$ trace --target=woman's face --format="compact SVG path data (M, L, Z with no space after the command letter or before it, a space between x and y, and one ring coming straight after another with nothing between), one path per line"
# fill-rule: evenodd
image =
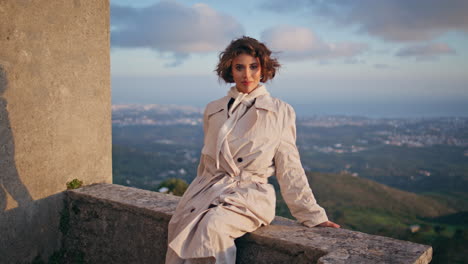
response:
M259 86L259 84L261 77L261 67L259 59L250 55L246 54L241 54L233 59L232 66L232 75L238 91L244 93L249 93Z

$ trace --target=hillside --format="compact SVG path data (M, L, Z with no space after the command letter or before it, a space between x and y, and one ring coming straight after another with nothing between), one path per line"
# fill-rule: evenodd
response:
M414 215L428 217L434 217L454 212L454 210L448 208L434 199L413 193L400 190L363 178L350 176L349 174L336 174L308 173L309 182L317 196L319 201L326 207L348 207L352 206L357 208L366 209L376 209L401 215L406 215L410 216Z
M367 179L352 176L348 174L307 173L308 179L319 204L325 208L330 219L343 227L371 234L386 236L431 245L434 250L433 261L430 263L468 263L468 243L467 212L458 212L452 207L448 206L447 199L441 202L433 196L427 196L399 190ZM278 191L277 195L277 215L292 218L286 205ZM273 177L271 182L278 189L278 184ZM410 232L410 226L417 228L414 232Z
M423 224L425 220L454 213L457 211L433 198L400 190L366 179L352 176L348 174L332 174L316 173L312 172L307 174L311 186L318 202L322 206L328 211L329 218L348 228L378 234L393 230L405 231L411 224ZM287 217L291 216L282 198L278 193L277 214ZM278 188L277 183L273 180L273 184Z

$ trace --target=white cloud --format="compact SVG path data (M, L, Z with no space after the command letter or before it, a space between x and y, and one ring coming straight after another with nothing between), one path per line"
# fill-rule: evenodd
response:
M274 27L265 30L261 35L261 39L273 50L279 52L279 58L287 60L308 60L313 59L324 60L342 57L352 57L361 53L368 49L367 44L349 42L337 43L327 43L323 41L307 28L285 25Z
M244 34L244 28L233 17L216 11L206 4L196 4L189 7L181 4L175 1L163 1L145 8L136 8L111 5L111 21L112 25L111 42L113 46L127 48L149 48L162 53L168 53L173 55L174 61L170 66L175 66L179 64L192 53L204 53L222 50L233 38L238 37Z

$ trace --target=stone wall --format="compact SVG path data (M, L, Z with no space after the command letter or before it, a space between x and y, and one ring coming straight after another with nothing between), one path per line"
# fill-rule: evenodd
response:
M64 262L77 260L89 263L164 263L164 258L167 247L167 225L179 200L176 196L164 194L112 184L96 184L67 192L66 231L64 246ZM277 217L272 225L260 229L237 240L238 254L238 263L263 263L267 264L284 263L358 263L362 264L371 263L429 263L432 256L432 247L379 236L375 236L344 229L320 228L307 228L285 218Z
M63 192L66 188L66 182L78 177L86 184L112 181L111 150L111 127L109 5L108 0L8 0L0 2L0 263L29 262L40 255L45 261L49 255L60 247L59 212L63 205Z

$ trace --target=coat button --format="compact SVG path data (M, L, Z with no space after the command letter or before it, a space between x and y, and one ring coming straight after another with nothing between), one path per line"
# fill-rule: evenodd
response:
M238 158L237 159L238 162L242 162L244 160L240 157Z

